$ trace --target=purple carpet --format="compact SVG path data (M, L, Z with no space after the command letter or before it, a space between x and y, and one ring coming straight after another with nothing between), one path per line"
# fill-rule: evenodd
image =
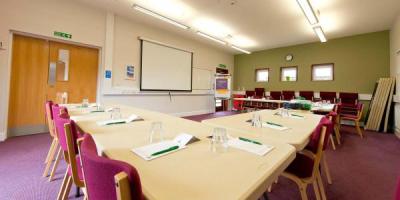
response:
M330 149L326 151L328 164L329 164L333 181L333 185L325 185L328 199L333 200L391 200L394 196L396 180L400 173L400 140L391 134L384 134L365 131L365 136L364 140L357 136L353 127L342 127L341 133L343 141L342 145L338 146L336 152ZM10 199L21 200L52 200L56 198L65 170L65 165L63 161L59 165L54 181L48 182L46 178L41 177L44 167L44 160L51 141L49 134L38 134L29 136L15 137L0 143L0 200L6 200ZM273 184L272 191L269 195L271 200L286 200L301 199L296 185L291 181L281 177L278 184ZM199 121L210 118L235 114L231 112L221 112L221 113L187 117L185 118ZM74 200L75 187L73 186L69 198ZM310 187L308 192L310 199L314 199L313 191Z

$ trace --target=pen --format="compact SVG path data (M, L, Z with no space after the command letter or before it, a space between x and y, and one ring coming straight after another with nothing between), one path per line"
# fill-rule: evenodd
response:
M151 155L151 156L155 156L169 152L175 150L179 148L179 146L175 145L177 146L173 146L167 149L162 150L154 153L152 154Z
M240 140L252 143L260 145L262 145L262 143L256 141L241 137L239 137Z
M282 125L270 122L265 122L270 125L274 125L277 126L282 127Z

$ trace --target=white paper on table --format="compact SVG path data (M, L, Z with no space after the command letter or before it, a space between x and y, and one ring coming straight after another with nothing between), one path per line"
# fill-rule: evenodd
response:
M125 119L117 119L105 120L96 122L99 126L103 126L108 125L119 123L127 123L135 121L143 120L142 118L136 115L132 114L129 118Z
M259 156L263 156L272 150L274 147L270 145L263 144L261 145L249 142L243 141L237 138L233 138L235 139L230 139L228 142L228 146L242 150L259 155Z
M262 127L265 127L278 130L283 131L283 130L287 130L290 128L283 126L272 125L265 122L263 122L262 125Z
M130 150L132 151L139 156L144 159L148 161L177 151L181 149L186 148L186 146L180 146L179 143L176 142L172 140L167 140L169 141L165 141L140 147L132 149ZM179 148L165 153L154 156L150 156L154 153L173 147L174 146L179 146Z
M186 146L193 137L194 136L184 133L182 133L175 137L175 139L173 141L177 143L177 145L178 143L180 147L182 146Z

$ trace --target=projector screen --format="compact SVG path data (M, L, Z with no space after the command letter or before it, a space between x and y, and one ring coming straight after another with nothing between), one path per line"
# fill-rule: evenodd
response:
M193 53L187 51L145 40L141 40L141 66L140 87L141 91L192 91L192 63Z

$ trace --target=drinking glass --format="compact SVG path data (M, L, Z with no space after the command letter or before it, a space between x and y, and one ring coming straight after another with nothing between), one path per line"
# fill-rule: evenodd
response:
M219 128L214 128L213 130L211 142L211 148L212 152L222 153L227 151L228 147L228 140L227 133L225 128L221 128L217 127Z
M262 126L262 124L261 115L257 113L254 113L252 119L252 126L256 127L257 128L261 128Z
M120 112L120 108L118 107L114 107L111 112L111 118L112 120L121 119L122 116Z
M85 97L82 101L82 107L86 108L87 107L89 106L89 100L86 98Z
M163 131L162 122L158 122L160 121L156 122L152 122L150 132L149 142L151 143L155 142L154 143L163 141L164 136L163 135Z

